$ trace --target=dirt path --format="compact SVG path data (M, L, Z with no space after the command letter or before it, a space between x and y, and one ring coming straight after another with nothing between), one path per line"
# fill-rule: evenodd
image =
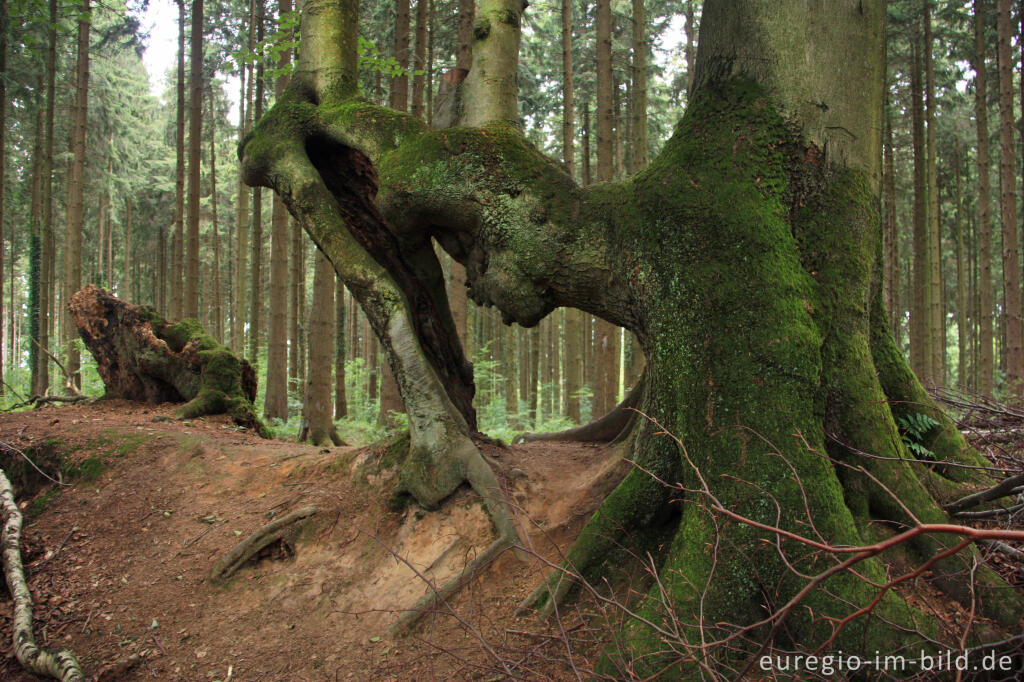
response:
M453 601L464 622L445 616L433 616L411 637L394 640L386 634L396 612L426 593L427 587L395 553L432 581L444 581L490 541L490 526L478 500L461 491L435 513L412 506L399 511L388 510L371 460L384 453L350 448L325 449L257 438L217 418L169 422L170 409L116 401L0 416L0 440L40 456L57 451L78 464L82 478L69 487L48 486L34 494L24 542L30 585L36 597L36 630L44 647L71 647L91 674L135 652L143 661L118 679L201 680L494 679L503 661L522 660L534 679L569 677L556 639L515 633L538 630L532 619L514 619L513 608L542 578L545 567L503 555ZM531 541L545 553L555 552L548 538L565 547L593 508L599 491L614 479L607 448L576 444L537 443L502 449L488 446L485 451L503 468L510 491L532 521ZM311 503L319 512L290 539L219 586L207 579L214 562L259 526ZM10 651L10 601L0 597L0 679L27 680ZM480 647L479 637L488 640L493 656Z

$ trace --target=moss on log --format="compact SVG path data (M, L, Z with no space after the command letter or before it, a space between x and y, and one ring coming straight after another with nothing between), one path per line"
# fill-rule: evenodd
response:
M157 403L166 402L184 403L177 410L178 417L183 419L222 413L230 415L238 424L256 430L262 437L269 437L269 431L256 415L252 402L256 397L257 380L253 367L206 333L195 319L187 319L171 324L150 307L133 305L119 299L95 285L89 285L72 296L69 307L82 339L96 360L98 371L105 384L106 397Z

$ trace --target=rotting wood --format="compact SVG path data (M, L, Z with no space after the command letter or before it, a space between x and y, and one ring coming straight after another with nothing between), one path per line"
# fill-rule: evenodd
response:
M43 650L36 644L33 629L33 605L31 593L25 579L20 550L20 538L22 523L22 516L15 502L13 489L4 472L0 469L0 511L3 521L2 537L0 541L5 579L14 604L14 612L12 625L14 653L19 662L28 670L35 674L47 676L66 682L80 682L87 679L73 653L65 649L54 652Z
M261 550L276 541L282 538L292 525L313 515L318 511L315 507L305 507L269 523L260 528L237 545L214 566L211 572L211 580L225 579L231 576L251 558Z

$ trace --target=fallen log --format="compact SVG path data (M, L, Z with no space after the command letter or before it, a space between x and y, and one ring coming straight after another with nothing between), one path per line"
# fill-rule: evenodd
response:
M66 682L81 682L86 679L76 658L67 650L51 652L42 649L36 644L33 629L33 605L31 593L25 579L20 550L20 538L22 523L22 516L15 501L12 487L4 472L0 469L0 518L3 524L2 537L0 541L3 569L8 588L14 604L13 625L13 642L15 656L26 669L36 674L48 676Z
M252 403L256 395L257 380L252 366L206 333L195 319L187 319L171 324L150 307L130 305L93 284L72 295L69 307L82 339L97 363L97 369L104 382L107 397L156 403L165 402L185 403L177 409L177 416L183 419L222 413L228 414L240 425L254 429L263 437L269 437L269 432L257 416Z

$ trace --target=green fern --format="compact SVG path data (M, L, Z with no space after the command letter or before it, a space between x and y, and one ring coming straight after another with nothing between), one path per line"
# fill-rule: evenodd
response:
M902 440L910 452L917 458L935 461L936 457L934 453L923 444L928 434L940 425L938 421L924 413L911 413L898 418L897 422Z

